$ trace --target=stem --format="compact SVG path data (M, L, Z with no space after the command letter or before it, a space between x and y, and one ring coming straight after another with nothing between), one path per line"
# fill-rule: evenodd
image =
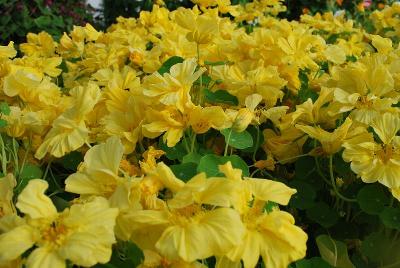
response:
M345 201L350 202L357 202L357 200L355 199L348 198L339 193L338 189L337 188L333 172L333 155L330 155L329 160L329 165L330 173L331 183L334 190L337 196Z
M256 162L256 154L258 150L259 144L259 138L260 132L258 124L256 127L257 131L255 149L253 153L252 160L253 158L253 162Z
M276 162L277 163L281 164L282 162L295 159L299 158L310 155L308 153L306 154L298 155L294 157L284 159Z
M331 183L326 177L323 173L320 167L318 159L316 157L314 158L315 160L317 171L317 172L329 186Z
M5 176L7 172L7 157L6 155L4 142L2 138L2 136L0 133L0 138L1 152L2 160L1 158L2 170L4 176Z
M228 139L227 137L224 153L224 156L226 156L228 151L229 143L232 131L232 128L231 128L228 135Z
M12 140L13 152L15 168L17 174L15 174L17 178L19 174L19 172L18 174L19 170L19 167L18 154L16 146L16 141L14 137Z
M200 85L198 93L198 104L201 104L202 100L202 76L201 74L199 78L200 80ZM198 42L197 44L197 56L198 64L200 67L200 48Z
M21 166L19 172L19 174L21 174L25 165L26 160L30 150L31 146L31 137L30 137L28 145L25 151Z
M196 135L197 134L193 132L191 143L191 148L190 152L192 153L193 152L195 148Z
M45 172L42 178L44 180L46 180L47 175L49 171L51 163L53 162L50 160L47 165L45 171Z
M185 148L188 154L189 153L191 152L189 146L189 144L188 144L186 135L185 134L183 139L184 143L183 141Z

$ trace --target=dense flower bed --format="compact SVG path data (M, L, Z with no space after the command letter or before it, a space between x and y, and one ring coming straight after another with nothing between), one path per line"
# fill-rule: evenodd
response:
M1 127L0 152L2 177L0 183L0 267L177 267L265 267L269 268L340 267L399 267L400 257L397 253L400 243L400 135L399 99L400 95L400 51L398 47L400 23L400 4L395 3L369 15L375 34L368 33L342 14L303 15L300 21L289 21L275 17L286 8L279 0L261 0L243 5L231 6L228 1L197 1L200 5L190 9L180 8L172 12L155 5L152 12L141 12L139 19L121 18L105 32L99 32L90 25L76 26L56 43L48 33L29 34L27 44L0 46Z

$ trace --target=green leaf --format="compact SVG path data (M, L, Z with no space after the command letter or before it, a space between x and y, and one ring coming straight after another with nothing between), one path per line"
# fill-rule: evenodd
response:
M196 175L197 173L197 169L196 171L197 165L196 163L188 162L186 163L184 163L176 165L171 165L170 167L173 172L177 178L181 179L182 181L186 182Z
M182 161L183 158L186 154L187 153L185 148L181 141L173 147L168 147L160 138L159 144L159 148L165 152L166 153L166 157L171 160L177 160Z
M315 166L315 161L313 157L306 156L298 159L297 160L295 163L295 174L296 178L300 179L304 179L303 180L311 176Z
M51 198L52 201L55 206L56 207L58 212L61 212L66 208L70 206L69 202L60 197L56 195L53 195Z
M302 103L306 101L310 98L314 101L318 98L318 94L314 91L309 88L309 80L308 75L309 71L307 70L300 70L299 74L299 78L301 83L301 86L298 92L298 100Z
M306 210L306 213L307 217L317 223L326 228L328 228L334 225L335 225L338 220L338 216L337 212L331 209L327 204L322 202L319 202L310 208Z
M225 90L218 90L214 92L213 92L208 89L204 89L203 92L206 101L210 103L220 103L236 106L238 105L238 101L237 97L232 95Z
M264 142L264 136L262 132L262 130L258 130L258 140L257 137L257 128L253 127L255 126L250 126L250 127L246 129L251 135L253 139L253 146L243 149L243 152L253 152L259 149Z
M372 233L365 238L361 245L361 252L371 260L377 262L379 262L383 257L384 256L389 244L390 244L390 240L386 237L380 233L376 232Z
M126 256L130 259L134 266L132 267L136 267L140 265L144 259L144 255L142 251L136 244L129 242L128 241L128 245L126 247Z
M369 214L376 215L380 213L389 202L389 198L388 197L381 186L377 184L373 184L371 185L367 185L365 186L358 192L357 197L357 201L363 211Z
M5 102L1 102L0 105L0 113L5 115L9 115L11 111L9 105Z
M346 244L342 242L333 239L327 235L321 235L316 238L316 242L321 256L325 261L334 267L345 268L356 268L352 263L349 258Z
M400 209L398 208L387 207L379 214L380 218L384 224L386 226L389 228L400 230Z
M226 129L220 130L221 134L225 137L225 142L230 146L237 149L244 149L253 146L253 139L251 135L248 131L237 132L230 128Z
M47 16L41 16L39 17L35 19L34 18L34 22L38 27L43 29L44 28L48 26L52 23L52 21L51 17Z
M198 164L199 163L202 156L203 155L201 155L197 153L194 152L190 153L184 156L182 162L185 163L194 163Z
M63 167L69 170L76 171L77 169L79 164L83 161L83 157L82 153L76 151L72 151L74 152L69 153L61 158L60 161Z
M319 257L312 257L314 258L299 260L301 261L296 262L296 268L329 268L333 267L321 258Z
M233 167L236 168L241 169L243 173L242 172L243 176L249 176L249 169L245 161L238 156L237 155L225 156L223 157L212 154L209 154L202 157L197 167L197 171L198 173L203 172L205 172L208 177L221 176L223 176L223 174L219 172L219 170L218 166L221 165L225 164L226 162L231 161Z
M3 119L0 119L0 127L6 127L7 125L7 121Z
M297 180L295 180L290 183L289 182L289 186L296 189L297 191L292 197L290 201L290 206L296 208L303 210L306 209L310 208L314 205L314 201L316 197L316 192L314 188L308 183L303 181Z
M169 72L171 67L176 64L181 63L185 60L181 57L177 56L172 56L172 57L165 61L159 69L158 72L162 75Z
M29 163L26 163L23 168L18 178L18 185L16 189L14 190L18 193L20 193L26 186L30 180L35 179L41 179L43 174L42 171L39 167Z

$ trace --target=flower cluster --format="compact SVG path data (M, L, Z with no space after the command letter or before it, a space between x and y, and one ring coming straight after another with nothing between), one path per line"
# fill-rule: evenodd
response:
M69 265L90 266L107 263L123 244L135 245L143 254L139 267L207 267L211 261L218 267L255 267L262 261L266 267L283 268L306 256L307 236L309 221L301 221L303 214L326 229L337 223L315 216L315 209L321 207L321 202L332 202L341 214L344 202L362 202L350 189L364 186L359 182L383 184L391 192L390 196L400 200L400 109L400 50L396 44L398 3L371 14L376 26L377 34L368 33L342 14L304 15L299 22L274 17L285 9L280 0L256 0L245 5L231 5L229 1L197 1L193 9L180 8L174 11L155 5L151 12L141 12L139 19L121 18L105 32L98 31L90 25L76 27L57 42L47 33L29 34L27 43L18 45L18 56L13 42L0 47L0 131L1 168L4 177L0 179L0 266L19 267L65 267ZM309 203L315 199L316 192L326 190L316 205L297 201L310 188ZM358 215L357 208L349 205L342 219L349 222ZM301 159L312 159L311 173L301 172ZM301 181L300 174L305 178L314 173L322 185ZM346 172L335 169L338 159L350 165ZM333 265L321 250L320 239L316 240L324 260Z

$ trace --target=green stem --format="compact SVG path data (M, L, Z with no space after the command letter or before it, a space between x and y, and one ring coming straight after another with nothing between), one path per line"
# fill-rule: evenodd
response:
M281 164L282 162L295 159L299 158L310 155L308 153L306 154L298 155L294 157L284 159L276 162L277 163Z
M183 141L185 148L188 154L189 153L191 152L190 149L189 144L188 144L186 135L184 135Z
M1 152L2 160L1 158L2 170L4 176L5 176L7 172L7 157L6 155L4 142L2 138L2 136L0 133L0 140Z
M330 173L331 183L336 195L340 198L344 200L344 201L351 202L357 202L357 200L355 199L348 198L344 196L338 191L335 180L333 170L333 155L330 155L329 160L329 167Z
M191 143L191 148L190 152L193 153L195 148L196 135L197 134L193 132Z
M47 175L49 171L52 161L50 160L47 165L45 171L45 172L42 178L44 180L46 180Z
M256 127L257 131L256 140L255 149L253 153L252 160L253 158L253 162L256 162L256 154L258 150L259 144L259 138L260 132L258 124Z
M25 165L26 160L30 150L31 146L31 138L32 140L31 136L28 143L28 145L24 154L24 155L21 165L19 172L19 174L21 174Z
M317 157L314 158L315 160L317 171L317 172L323 179L328 185L331 185L331 183L326 177L323 173L320 167L319 162L317 158Z
M228 151L229 143L232 131L232 127L230 130L227 138L224 152L224 156L226 156Z
M15 138L12 139L13 151L14 161L16 174L15 175L17 178L19 175L19 167L18 154L16 146L16 142Z

